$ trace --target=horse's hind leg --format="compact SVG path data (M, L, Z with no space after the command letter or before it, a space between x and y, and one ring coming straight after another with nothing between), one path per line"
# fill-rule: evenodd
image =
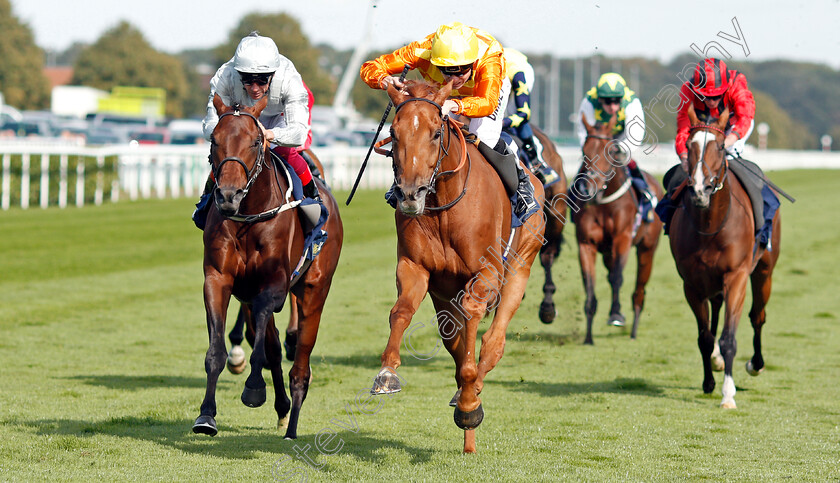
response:
M278 429L285 429L288 422L287 416L291 407L291 403L286 391L281 363L283 358L278 330L271 319L267 328L265 341L265 345L267 364L271 372L275 395L275 401L274 406L278 416Z
M560 251L560 246L562 238L550 240L540 249L540 263L544 270L545 280L543 287L544 297L539 308L539 317L542 323L549 324L553 322L557 313L553 298L556 288L552 276L552 267Z
M289 303L289 321L285 333L284 347L287 360L294 361L298 334L299 310L298 306L299 304L296 296L290 294Z
M651 276L653 265L653 260L656 248L656 243L652 247L639 245L637 248L637 272L635 289L632 298L634 317L631 333L631 338L636 339L641 313L643 309L646 296L645 288Z
M753 301L749 315L754 332L753 339L754 354L751 359L747 362L746 367L747 372L753 376L759 375L764 369L765 364L763 359L761 347L761 335L763 326L766 320L766 314L765 307L770 297L772 284L772 268L764 264L759 264L751 275L751 284Z
M231 343L231 348L228 353L227 362L227 367L230 372L234 374L239 374L243 372L247 364L245 353L241 346L244 339L244 334L246 317L250 316L248 308L243 304L241 304L236 321L228 336Z

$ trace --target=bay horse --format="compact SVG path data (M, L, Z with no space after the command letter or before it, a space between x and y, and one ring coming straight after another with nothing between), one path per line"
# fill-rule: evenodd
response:
M227 359L227 369L234 374L241 374L247 365L246 355L241 345L246 336L245 331L245 321L247 307L240 306L236 321L228 336L231 346ZM290 293L289 298L289 319L285 333L285 339L283 344L287 360L294 361L297 340L299 315L298 314L298 304L295 295ZM309 163L313 176L317 176L326 183L325 170L320 160L311 149L306 148L300 152ZM253 332L248 332L247 337L249 343L253 348L254 338Z
M335 199L316 178L322 200L330 212L323 228L329 235L306 272L292 285L293 275L304 252L304 225L295 207L298 202L288 202L289 186L285 173L272 161L268 143L258 119L268 100L264 97L254 107L226 106L217 94L212 102L219 115L219 121L212 134L210 160L217 185L204 234L204 295L209 341L205 362L207 377L206 393L192 431L213 436L217 433L215 391L218 378L225 365L226 355L224 338L225 320L231 294L245 306L245 322L254 338L250 359L251 371L240 399L249 407L259 407L266 401L266 391L262 371L265 366L271 370L279 428L286 424L285 439L296 439L300 408L307 394L311 372L309 359L316 340L322 311L339 258L343 237L343 229ZM300 326L294 361L289 372L290 401L286 393L281 365L281 345L273 314L281 310L289 292L297 298Z
M543 229L540 216L530 216L518 230L511 231L512 218L510 199L500 177L472 143L466 143L455 121L441 117L441 105L451 93L452 81L440 88L421 81L407 81L402 91L389 86L388 93L396 108L390 134L398 209L395 214L397 237L396 302L390 312L390 335L381 359L381 368L370 391L374 394L389 394L402 390L396 370L400 365L400 344L413 316L428 292L435 307L439 333L456 366L455 379L458 390L453 400L455 424L464 431L464 453L476 452L474 429L482 422L484 413L479 396L487 374L503 356L507 326L520 304L533 261L540 247ZM474 360L479 321L495 307L495 315L482 340L478 363ZM539 202L543 197L542 186L531 173L530 178Z
M630 254L631 246L636 248L637 268L636 283L632 298L634 317L630 338L636 339L639 322L645 299L645 287L651 275L654 255L662 230L662 223L656 216L652 222L641 222L637 217L637 196L631 186L631 179L625 168L612 157L614 143L612 132L617 120L614 114L609 123L590 124L582 118L587 134L583 147L583 161L572 186L575 203L571 207L576 229L581 274L586 297L584 308L587 322L584 344L593 344L592 326L597 307L597 299L595 295L595 265L597 253L602 254L612 292L612 302L607 322L609 325L624 326L625 318L621 312L620 291L623 281L623 272ZM648 173L643 173L648 184L659 199L663 196L663 190L658 182Z
M692 105L688 111L691 128L687 166L688 178L684 191L677 191L676 208L670 226L670 247L683 283L685 297L696 318L698 329L698 342L704 369L703 391L708 394L714 391L715 382L712 372L712 364L720 365L719 357L723 358L724 374L721 408L735 408L736 389L732 373L736 347L735 336L746 295L747 278L751 281L753 302L749 315L754 331L753 344L754 354L747 364L747 372L754 377L764 370L764 362L761 350L761 332L766 319L765 307L770 296L772 273L780 253L780 215L778 209L773 217L770 251L760 246L754 237L756 224L749 197L740 181L730 171L724 148L724 135L730 111L724 110L718 119L705 124L699 120ZM717 348L715 344L720 309L725 305L724 324Z

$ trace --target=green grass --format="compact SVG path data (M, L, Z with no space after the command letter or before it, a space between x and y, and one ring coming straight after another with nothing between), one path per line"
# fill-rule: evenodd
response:
M277 430L272 391L265 407L249 409L238 400L246 377L222 374L217 393L219 434L213 439L190 431L204 393L203 362L207 339L202 298L202 237L189 221L193 200L151 200L82 208L12 210L0 213L0 330L0 481L77 480L262 481L306 472L311 481L521 481L572 480L595 481L834 481L840 478L840 346L835 255L840 244L840 216L835 208L840 171L789 171L770 174L774 181L798 198L797 204L783 203L783 238L763 340L767 371L753 379L742 368L752 353L752 330L745 315L738 334L736 411L719 409L721 374L714 394L704 396L696 331L665 237L660 244L638 340L631 341L627 330L605 326L608 290L602 267L596 287L601 305L594 328L595 346L584 346L583 296L571 226L556 270L559 319L545 326L536 319L543 273L536 265L522 306L510 326L504 359L488 377L482 397L487 417L476 432L479 454L461 455L462 433L452 422L453 362L445 351L424 362L403 351L404 390L363 415L356 406L357 394L369 387L388 336L388 313L394 301L395 238L392 214L377 192L359 192L350 208L342 206L347 193L338 193L346 232L344 249L313 354L314 381L302 411L298 441L285 441ZM418 352L430 351L435 343L431 304L426 300L414 320L420 327L412 339ZM333 455L316 454L315 435L332 427L338 434L329 446L340 447ZM636 275L631 261L622 298L629 315L629 285ZM296 457L295 446L308 446L315 469ZM355 431L336 427L351 424L347 410L355 414Z

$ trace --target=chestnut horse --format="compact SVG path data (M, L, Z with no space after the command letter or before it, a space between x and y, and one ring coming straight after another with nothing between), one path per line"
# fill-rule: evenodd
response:
M560 180L545 188L544 212L546 225L544 234L545 240L540 250L540 263L544 270L545 278L543 287L544 297L539 308L539 318L543 323L548 324L552 323L556 316L556 309L553 299L553 295L556 290L552 275L552 266L559 255L564 238L562 233L567 220L567 199L568 183L563 166L563 159L557 151L554 144L548 136L532 124L534 136L543 147L542 155L544 160L559 174Z
M407 81L403 91L389 86L388 93L396 108L391 130L392 153L398 208L395 217L398 240L396 278L398 298L390 313L390 334L372 390L373 394L388 394L402 390L396 370L401 365L400 348L403 336L422 300L429 294L436 309L439 333L456 364L455 379L458 389L453 399L455 424L464 430L464 452L476 452L474 429L482 422L484 414L479 396L487 374L503 356L507 326L520 304L533 261L540 247L543 230L540 216L531 216L520 229L512 231L510 199L499 176L474 145L466 143L456 123L441 117L441 104L447 99L452 88L451 82L439 89L422 81ZM478 364L475 359L477 330L480 320L495 307L495 315L482 340ZM541 184L530 174L538 201L544 196Z
M764 362L761 350L761 331L766 319L765 307L770 296L772 272L779 257L780 245L780 211L774 215L770 251L758 245L755 238L755 222L750 200L742 184L729 170L724 148L724 133L730 113L725 109L716 123L702 124L691 105L688 111L692 134L688 141L687 186L681 198L674 201L677 206L670 225L670 245L677 269L684 282L685 297L695 316L698 327L698 342L704 369L703 391L710 394L716 385L712 372L713 358L718 366L722 355L724 370L721 407L734 409L736 389L732 374L736 345L735 335L745 300L747 279L751 281L753 302L749 314L754 332L753 342L754 354L747 364L747 373L756 376L764 369ZM715 342L720 309L725 303L724 324L717 348ZM711 306L711 326L709 318Z
M613 159L612 148L615 144L612 133L617 119L614 115L609 123L602 123L591 126L582 118L587 134L583 147L583 162L573 183L574 203L583 203L583 206L572 205L572 216L575 222L582 279L586 295L584 310L587 320L585 344L593 344L592 325L597 308L597 300L595 294L595 265L597 253L602 254L604 264L608 271L608 280L612 290L612 302L607 322L609 325L624 326L625 318L621 311L619 296L623 280L623 272L630 254L631 247L636 246L637 270L636 283L632 298L634 316L631 338L636 338L641 313L645 299L645 287L651 275L654 255L662 229L662 222L656 216L653 221L641 223L637 218L637 200L627 170ZM645 179L657 197L661 199L663 191L658 182L649 173L644 173Z
M210 346L206 355L207 389L193 432L213 435L217 434L215 391L218 378L225 365L226 355L224 337L225 319L231 294L243 303L248 331L254 338L250 360L251 368L241 399L248 407L259 407L266 401L266 391L262 371L266 367L270 368L274 386L278 428L287 423L285 438L296 439L300 408L308 390L310 375L309 358L315 342L323 308L338 261L343 237L343 230L335 200L318 179L319 191L330 214L323 227L329 234L319 253L302 277L291 286L293 274L304 252L304 224L294 208L298 202L288 202L290 190L286 176L270 159L270 149L257 118L268 102L265 97L253 107L226 106L217 94L213 102L220 118L212 136L210 159L217 186L204 235L204 295ZM286 394L281 366L281 343L272 314L281 310L289 292L297 297L300 326L294 361L289 373L291 403Z

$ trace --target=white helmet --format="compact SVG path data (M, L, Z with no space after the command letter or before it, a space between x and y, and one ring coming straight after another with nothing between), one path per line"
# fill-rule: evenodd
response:
M234 57L234 69L243 73L274 73L279 67L281 62L281 58L277 47L274 41L268 37L261 36L255 32L243 38L237 47Z

